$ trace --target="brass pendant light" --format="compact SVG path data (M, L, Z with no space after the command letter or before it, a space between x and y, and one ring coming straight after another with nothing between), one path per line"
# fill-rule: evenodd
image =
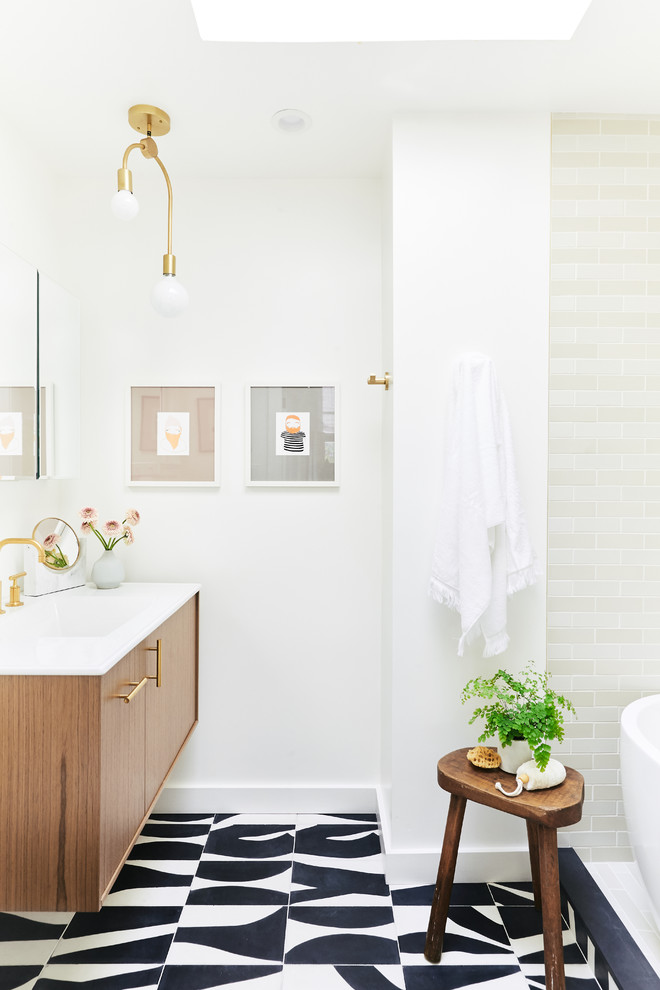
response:
M154 139L168 133L170 129L170 118L166 112L154 106L139 104L129 108L128 119L131 127L144 136L141 141L129 145L124 154L122 166L117 173L118 190L112 201L113 212L119 219L128 220L133 218L139 209L137 200L133 193L132 174L128 167L128 159L131 151L139 148L145 158L154 160L160 168L166 181L168 196L168 229L167 252L163 257L163 274L152 290L151 301L157 312L164 316L176 316L184 310L188 303L188 293L176 277L176 259L172 251L172 215L173 199L172 186L167 170L158 155L158 148Z

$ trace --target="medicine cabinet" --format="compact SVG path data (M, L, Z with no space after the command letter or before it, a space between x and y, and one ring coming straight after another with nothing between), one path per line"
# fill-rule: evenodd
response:
M0 244L0 480L77 477L79 473L80 443L80 309L78 300L31 264Z

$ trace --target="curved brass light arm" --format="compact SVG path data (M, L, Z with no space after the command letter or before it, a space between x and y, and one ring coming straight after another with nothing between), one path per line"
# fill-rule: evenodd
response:
M172 185L167 170L157 154L153 157L161 169L167 185L168 195L168 247L167 254L163 259L163 274L176 275L176 264L175 257L172 252L172 226L173 196Z
M128 166L128 158L131 151L139 148L144 150L145 146L144 142L130 144L124 154L123 159L123 163L122 168L127 170Z
M173 192L169 175L164 165L158 156L158 150L155 142L149 134L144 141L129 145L124 154L122 168L118 170L118 189L126 189L132 193L132 174L128 167L128 160L131 150L140 149L145 157L152 159L158 164L164 176L166 182L168 195L168 221L167 254L163 256L163 274L176 275L176 259L172 252L172 230Z
M117 170L117 187L119 191L126 190L132 193L132 174L128 167L128 161L129 155L132 150L140 148L144 151L145 144L141 143L134 143L129 146L124 153L122 167Z

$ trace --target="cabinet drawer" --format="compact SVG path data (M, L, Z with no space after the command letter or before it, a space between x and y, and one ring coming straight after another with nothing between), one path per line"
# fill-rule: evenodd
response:
M149 673L156 674L156 648L160 640L161 666L160 687L155 681L150 681L146 695L147 717L145 771L145 791L148 804L153 801L172 767L184 743L197 720L197 602L194 598L167 620L146 642L150 648Z
M133 696L129 702L124 701L122 696L128 696L144 675L144 651L139 646L128 654L103 677L101 683L101 706L102 720L101 743L101 881L98 893L100 898L115 874L134 838L135 832L145 813L145 793L143 772L146 713L146 689L150 686L149 682Z

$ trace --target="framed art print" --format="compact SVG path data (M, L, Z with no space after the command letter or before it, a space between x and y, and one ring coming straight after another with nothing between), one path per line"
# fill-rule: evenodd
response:
M271 386L253 385L247 389L247 484L254 486L338 486L336 435L337 413L337 388L333 385L319 385Z
M144 486L157 485L182 486L217 486L219 474L218 456L219 422L219 401L216 386L135 386L130 388L129 411L129 443L128 484Z
M32 386L0 386L0 479L39 478L39 467L37 455L37 390Z

